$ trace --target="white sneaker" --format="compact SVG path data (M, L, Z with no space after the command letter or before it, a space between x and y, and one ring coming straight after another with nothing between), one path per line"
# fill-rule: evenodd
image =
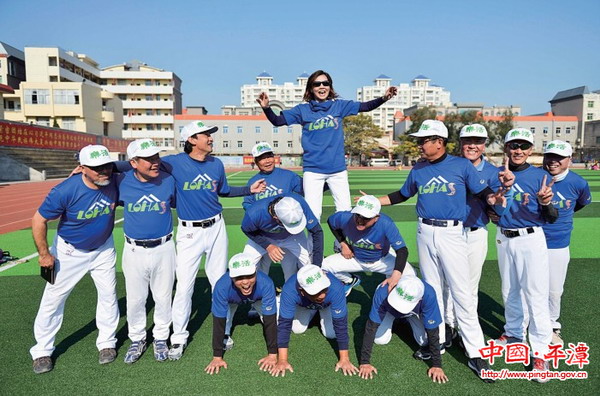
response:
M561 332L560 329L554 329L552 335L552 339L551 344L556 345L564 345L564 342L561 336Z
M169 350L168 354L168 358L171 360L179 360L182 356L183 352L187 345L188 344L184 343L182 344L173 344Z
M232 338L228 335L226 335L224 340L223 342L224 350L226 351L231 350L234 346L234 342Z

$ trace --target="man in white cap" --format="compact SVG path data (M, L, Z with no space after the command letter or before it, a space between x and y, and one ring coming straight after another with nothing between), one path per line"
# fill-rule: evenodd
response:
M533 370L538 371L548 371L548 362L542 358L548 353L548 346L552 340L552 328L549 312L549 272L548 251L542 225L555 222L559 214L552 203L553 196L552 187L553 181L547 184L549 176L546 172L527 163L527 159L533 152L533 136L530 130L523 128L509 130L505 137L505 153L509 159L509 168L515 177L513 201L499 219L496 238L499 268L502 284L502 295L505 307L505 321L504 332L496 342L504 345L515 342L521 342L525 339L524 312L528 312L529 318L525 324L529 333L529 341L534 359ZM535 378L539 382L545 382L550 379Z
M212 289L227 269L228 240L219 197L236 197L264 191L265 185L263 180L256 181L251 187L236 187L228 185L223 164L220 160L212 156L213 146L212 134L219 129L215 126L209 126L200 121L194 121L182 128L181 136L184 141L184 153L162 157L162 163L165 170L172 175L176 182L178 225L176 240L177 248L176 274L177 282L172 308L173 333L171 337L171 347L169 351L169 359L174 360L180 359L186 347L189 334L187 329L192 309L192 298L196 277L202 256L206 255L205 272Z
M217 283L213 292L212 302L213 326L213 358L204 371L209 374L218 374L221 368L227 369L227 364L223 358L224 348L223 338L229 334L226 323L229 306L233 306L235 311L240 304L248 303L255 307L263 322L265 340L267 345L268 355L258 361L259 369L263 371L269 371L277 362L277 327L276 318L277 310L275 289L273 282L267 274L257 270L252 258L242 252L233 256L229 261L229 270L227 274L223 275Z
M29 350L33 360L33 371L38 374L53 370L52 354L56 335L62 325L65 302L72 290L85 274L90 273L98 292L98 301L96 315L96 323L99 330L96 345L99 351L99 364L111 363L116 357L116 333L119 317L116 289L115 267L116 257L112 235L114 224L115 206L118 195L112 174L113 162L106 147L99 145L89 145L80 150L79 157L81 172L65 180L52 189L32 219L32 231L42 269L53 269L55 273L54 284L47 282L34 325L34 335L37 343ZM60 218L57 233L51 248L48 247L47 236L48 221Z
M131 343L123 361L129 364L136 362L146 349L146 305L149 288L155 303L154 313L153 342L154 357L158 361L165 361L168 357L168 340L171 322L171 306L176 256L173 235L171 208L175 206L175 181L171 175L159 169L161 161L159 156L160 148L156 146L152 139L139 139L130 143L127 149L127 153L132 170L118 175L119 203L124 209L124 245L122 261L122 267L125 278L127 307L128 333Z
M469 274L471 293L477 309L479 285L482 269L488 252L488 236L487 225L490 220L487 213L488 207L487 203L468 192L467 197L468 212L463 224L467 238L467 250ZM487 129L482 124L470 124L462 127L459 136L461 155L470 161L481 176L493 190L497 190L500 186L498 175L500 170L485 159L485 146L488 135ZM445 303L444 316L446 327L445 347L449 348L452 344L452 340L458 335L456 328L457 326L451 294L446 284L444 291L444 299ZM497 204L494 208L499 215L503 212L504 207ZM512 189L506 195L508 200L512 195Z
M373 343L384 345L390 342L392 335L392 326L395 319L402 319L407 321L412 329L414 338L421 348L412 356L421 360L432 360L432 366L428 370L428 376L435 382L444 383L448 380L442 368L441 354L444 346L439 343L439 324L443 322L435 293L432 287L415 276L406 274L402 277L390 293L382 284L376 291L365 330L360 357L359 376L364 379L372 379L377 370L370 362Z
M276 167L275 155L272 146L267 142L258 142L252 149L252 154L259 171L256 175L249 179L247 185L250 186L258 180L264 179L266 186L265 192L258 193L244 197L242 207L246 210L255 202L261 199L267 198L282 194L292 192L303 196L302 178L294 172Z
M570 260L570 253L569 249L574 213L591 203L591 194L588 182L576 173L569 171L572 154L572 146L568 143L557 139L548 143L544 150L543 168L553 177L554 182L552 189L554 194L552 203L558 211L558 219L553 223L546 223L542 225L546 239L549 261L549 304L551 325L553 329L552 344L563 344L561 333L562 324L558 321L560 314L561 298L566 278L568 265Z
M381 205L378 199L371 195L363 195L357 202L355 207L350 211L336 212L328 218L328 225L333 235L340 244L341 252L326 257L323 261L322 269L334 274L337 278L345 284L345 295L348 296L352 289L360 283L360 278L352 273L359 272L376 272L391 277L389 287L393 288L404 273L414 274L412 267L407 263L408 251L406 244L394 222L390 217L380 212Z
M298 265L303 266L311 263L320 267L323 259L323 233L322 229L305 200L297 194L290 193L259 200L247 210L242 221L241 228L249 239L244 249L244 253L250 256L255 264L260 265L259 270L268 274L271 261L281 263L285 281L298 271ZM312 252L308 251L308 241L303 229L308 229L312 242ZM260 260L264 256L268 256L267 260Z
M339 360L335 366L336 373L340 368L345 375L355 375L359 370L350 362L348 348L349 344L348 327L347 321L348 317L346 302L342 283L331 274L314 265L305 265L296 274L289 278L283 287L280 297L278 327L278 362L269 372L274 376L285 375L287 370L293 373L293 369L288 360L288 348L291 332L298 334L304 333L315 314L319 310L321 319L321 329L325 337L337 340L339 356Z
M447 282L453 299L458 325L469 360L468 365L481 378L481 371L488 368L487 362L481 358L480 348L485 347L484 339L470 287L467 254L467 242L462 223L467 213L467 191L491 205L499 204L503 201L502 191L494 192L469 161L446 153L448 130L440 120L425 120L417 132L412 134L416 139L424 161L418 162L409 174L404 184L400 190L379 198L382 206L404 202L414 195L418 195L416 210L419 218L418 222L417 243L421 272L425 281L435 289L439 307L443 306L443 285ZM514 182L510 175L504 175L501 181L506 188ZM440 334L441 343L445 342L445 326L441 323Z

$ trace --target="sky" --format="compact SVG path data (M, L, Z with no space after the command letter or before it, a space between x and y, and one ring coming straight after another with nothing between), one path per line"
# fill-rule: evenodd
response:
M600 0L447 1L361 0L252 1L236 0L158 1L154 0L52 1L31 0L19 1L0 0L0 40L21 50L25 47L59 47L88 55L103 67L138 59L149 65L174 72L182 78L183 106L205 106L211 114L220 114L222 105L240 105L240 86L255 83L257 74L266 71L274 77L274 83L295 82L298 75L322 69L331 73L336 91L345 99L356 99L356 88L372 85L375 77L382 73L391 77L393 84L408 83L420 73L450 91L452 102L476 102L488 105L516 105L522 107L522 114L535 114L550 111L549 100L559 91L585 85L591 90L600 90Z

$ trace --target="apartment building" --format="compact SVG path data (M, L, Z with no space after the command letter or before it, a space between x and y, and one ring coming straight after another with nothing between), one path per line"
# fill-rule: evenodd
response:
M87 55L64 50L57 47L44 48L26 47L24 53L27 80L19 82L19 87L13 94L4 94L4 116L7 120L60 128L117 138L121 137L122 125L122 101L112 93L102 89L100 73L97 62Z
M580 133L578 136L584 147L586 147L596 141L593 139L587 139L586 135L586 124L592 121L600 120L600 90L592 91L586 86L578 87L558 92L549 102L553 113L557 115L570 116L576 116L578 120L578 128Z
M0 42L0 85L7 85L15 89L19 89L19 83L25 80L26 75L25 66L25 57L23 51L17 49L5 43Z
M116 95L123 102L122 111L123 124L122 135L126 139L151 138L160 146L167 150L175 150L175 142L174 115L182 113L182 105L181 80L175 73L147 65L142 62L135 60L122 64L103 68L100 73L103 89Z
M265 92L269 95L271 106L275 110L289 109L303 102L303 97L309 75L305 72L299 75L296 80L296 83L288 82L281 84L274 84L272 76L265 71L256 76L256 84L245 84L240 89L241 98L240 101L241 106L222 106L222 113L231 115L237 111L239 115L261 114L260 106L255 102L261 92ZM239 114L241 112L250 114ZM245 108L238 110L235 108Z
M275 127L268 121L264 115L209 115L194 113L184 109L183 114L175 115L175 126L177 133L179 151L183 151L183 143L180 138L180 131L187 124L193 121L201 121L208 125L216 125L219 129L213 136L213 154L224 156L237 156L250 155L252 147L259 142L266 141L272 145L276 155L287 156L299 156L303 152L300 141L303 128L299 125Z
M415 105L434 106L452 106L450 99L451 93L441 86L431 83L431 79L422 75L418 75L409 83L402 83L396 86L398 90L397 95L378 108L366 114L372 117L374 124L380 127L385 131L389 131L393 130L395 113ZM383 96L388 88L392 86L392 78L386 75L382 74L374 79L374 85L358 88L356 96L357 100L362 102L371 100Z

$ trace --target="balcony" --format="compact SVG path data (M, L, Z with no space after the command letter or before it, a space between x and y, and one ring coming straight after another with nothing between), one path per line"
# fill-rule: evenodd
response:
M162 86L128 85L106 85L102 87L110 92L121 94L173 94L174 88L173 86Z
M103 106L101 114L102 120L104 122L114 122L115 118L114 113L114 109L110 107Z
M155 116L157 115L152 116L142 115L141 116L135 115L130 116L123 116L123 122L129 124L173 124L174 120L173 115L167 116Z
M156 100L152 101L146 100L125 100L121 103L123 103L123 109L173 109L174 105L174 102L170 100L166 101L162 100Z

